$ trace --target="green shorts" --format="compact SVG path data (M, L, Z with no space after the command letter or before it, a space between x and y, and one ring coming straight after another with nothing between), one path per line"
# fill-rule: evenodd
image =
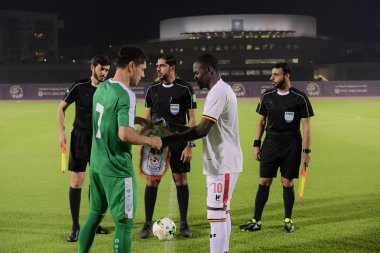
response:
M136 179L134 176L125 178L113 177L102 175L90 170L90 211L100 214L104 214L108 208L110 211L111 215L114 220L121 220L126 218L131 219L134 217L136 211L137 197Z

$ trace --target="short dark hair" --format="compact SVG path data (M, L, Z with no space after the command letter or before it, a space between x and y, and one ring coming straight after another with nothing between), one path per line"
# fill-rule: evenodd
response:
M177 64L176 58L172 55L160 54L157 59L164 59L169 66L176 66Z
M99 65L98 64L102 66L111 65L111 62L108 56L104 55L95 55L91 60L91 65L95 66Z
M143 51L139 48L131 46L123 46L118 53L116 60L116 67L119 68L124 68L132 61L136 63L138 65L142 64L147 61L147 58Z
M219 66L218 61L215 56L214 56L210 54L204 54L200 56L196 59L196 62L200 63L202 65L210 66L216 70L218 73L219 71Z
M271 68L283 69L282 70L284 74L290 73L288 74L291 75L291 71L292 72L290 67L287 63L283 62L280 62L276 64Z

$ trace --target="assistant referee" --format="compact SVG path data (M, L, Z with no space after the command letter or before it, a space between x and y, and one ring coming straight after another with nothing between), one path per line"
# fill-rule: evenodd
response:
M310 138L311 134L310 125L311 117L314 115L312 107L306 94L291 86L290 80L291 74L291 70L287 63L279 63L272 67L272 73L270 79L275 87L272 89L265 91L262 95L256 111L259 115L256 128L256 136L253 146L254 148L253 153L256 160L260 161L260 178L258 190L256 196L254 214L253 218L238 228L245 231L252 231L261 230L261 220L263 210L268 199L270 186L280 167L281 179L283 187L283 198L285 211L283 224L284 226L284 231L290 233L294 231L294 224L291 219L295 197L294 190L294 179L298 178L300 162L308 166L310 159ZM265 128L267 134L261 147L261 140ZM300 124L302 124L303 139L300 132Z

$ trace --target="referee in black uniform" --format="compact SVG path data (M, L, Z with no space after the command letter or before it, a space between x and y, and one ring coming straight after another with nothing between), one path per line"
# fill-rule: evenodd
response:
M104 81L109 71L111 62L107 56L101 55L95 55L91 61L91 67L92 74L90 78L83 79L75 82L66 93L63 99L58 106L57 115L59 138L60 143L66 145L66 137L64 125L65 110L73 103L75 103L75 117L71 134L69 162L68 168L71 172L69 195L70 208L72 219L72 229L66 240L70 242L76 242L78 238L80 226L79 225L79 214L81 198L81 191L84 182L87 163L89 163L91 150L92 138L92 103L93 95L100 82ZM98 234L108 234L109 231L99 226L97 230Z
M261 229L261 218L264 207L268 199L270 186L274 177L276 177L278 168L280 168L281 176L281 180L283 187L283 197L285 213L284 216L284 231L290 233L294 231L294 224L291 219L295 196L293 187L295 178L298 178L300 162L308 166L310 159L310 143L311 133L310 124L311 118L314 114L309 100L304 93L292 87L290 83L291 70L287 63L279 63L272 67L272 74L270 78L275 88L265 91L262 95L256 111L259 115L256 127L256 137L253 145L254 149L253 151L255 159L260 161L260 178L258 190L256 196L254 214L253 218L243 225L238 228L245 231L255 231ZM265 128L267 134L261 147L261 140ZM300 128L302 122L303 138L301 137Z
M184 125L188 124L191 127L196 125L195 116L196 101L194 92L191 85L183 81L176 78L176 59L171 55L159 55L156 66L158 77L160 81L154 84L147 90L146 101L146 119L163 118L168 123ZM193 142L174 144L169 145L169 149L171 153L170 163L173 179L175 183L177 191L177 196L180 214L180 232L183 237L191 237L192 233L187 222L187 216L189 197L189 191L187 181L187 172L190 172L190 162L192 155ZM147 178L145 193L145 211L146 219L143 227L139 234L140 238L144 239L148 238L152 231L152 221L157 194L158 186L161 181L152 181Z

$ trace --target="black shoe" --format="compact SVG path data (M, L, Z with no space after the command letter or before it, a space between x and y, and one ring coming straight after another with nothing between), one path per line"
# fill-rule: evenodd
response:
M289 233L290 233L294 232L295 228L294 224L291 219L287 218L285 218L284 221L283 225L284 225L283 231Z
M96 231L97 234L108 234L111 232L109 230L104 228L100 226L99 225Z
M180 225L180 230L182 237L188 238L192 237L192 232L187 223L184 223Z
M139 233L139 237L142 239L146 239L151 235L152 231L152 223L148 222L145 222L144 225Z
M252 220L247 220L249 221L245 224L239 226L239 229L243 231L256 231L261 230L261 221L257 221L254 219L250 219Z
M68 242L76 242L78 239L79 234L80 230L79 226L78 228L75 228L73 227L70 232L70 234L66 237L68 238L66 238Z

